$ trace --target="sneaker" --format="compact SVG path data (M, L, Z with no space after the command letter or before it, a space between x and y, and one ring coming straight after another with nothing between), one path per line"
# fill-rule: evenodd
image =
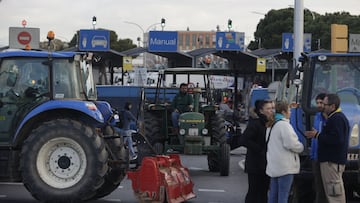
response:
M135 155L130 159L132 160L136 160L137 159L137 155Z

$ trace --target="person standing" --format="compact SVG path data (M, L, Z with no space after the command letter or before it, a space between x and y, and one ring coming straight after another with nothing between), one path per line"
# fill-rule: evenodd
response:
M350 129L348 120L341 111L340 104L340 98L335 94L327 94L323 101L324 111L327 115L327 120L323 126L322 131L316 134L318 138L318 160L320 163L320 167L321 175L324 186L325 193L329 203L345 203L346 199L344 185L342 177L347 159L348 144L349 138L349 131Z
M300 172L300 164L299 153L303 152L304 146L299 140L294 130L289 121L290 117L290 109L288 103L284 102L277 102L275 106L275 120L272 126L269 130L267 138L267 150L266 157L267 159L266 174L270 176L270 182L269 203L287 203L290 189L293 181L294 175Z
M323 124L326 122L326 116L324 112L324 108L323 101L326 95L325 93L319 93L321 94L317 95L315 99L318 112L315 114L313 128L311 131L306 131L305 134L308 138L311 138L311 146L310 157L312 161L312 169L314 177L315 191L316 196L315 197L315 203L327 203L327 198L326 198L320 171L320 165L318 161L318 154L317 152L318 148L317 139L315 136L317 132L321 132Z
M250 117L249 122L241 138L241 142L243 146L247 148L247 152L245 162L245 171L248 175L248 191L245 199L245 203L267 203L267 194L269 186L269 177L265 174L266 162L266 144L265 140L267 126L266 125L270 117L273 117L272 106L272 101L258 100L255 103L254 113Z
M193 100L192 96L187 93L187 84L183 83L179 85L181 86L180 87L179 92L174 98L171 105L173 109L173 111L171 115L173 127L177 131L178 131L179 125L178 123L179 117L180 114L192 110L193 106Z
M135 116L133 115L131 111L132 105L130 102L126 102L124 107L123 118L123 126L122 130L124 130L124 141L127 145L129 150L129 154L131 158L131 160L133 160L137 159L137 156L134 149L132 137L132 133L135 132L137 120Z

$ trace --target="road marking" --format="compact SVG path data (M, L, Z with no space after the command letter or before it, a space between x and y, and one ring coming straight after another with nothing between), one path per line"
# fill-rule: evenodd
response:
M6 198L8 196L6 195L0 195L0 198Z
M189 170L200 171L206 170L204 168L192 167L188 167Z
M120 185L118 187L119 189L123 189L125 187Z
M23 183L13 182L4 182L0 183L0 185L23 185Z
M198 189L198 191L203 192L225 192L225 190L211 189Z
M122 202L121 199L105 199L106 201L115 202Z

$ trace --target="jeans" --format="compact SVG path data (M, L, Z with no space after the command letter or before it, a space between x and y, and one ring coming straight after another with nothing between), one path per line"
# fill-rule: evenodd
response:
M290 190L293 180L294 176L293 174L289 174L287 175L282 176L278 177L272 177L270 181L270 191L268 201L268 203L287 203Z
M132 132L133 134L134 130L124 130L117 127L114 127L114 130L122 136L123 138L124 143L127 144L129 151L129 153L131 157L135 157L136 155L133 144L132 136Z
M173 127L176 128L180 127L179 126L178 120L179 120L180 113L178 112L173 111L171 115Z
M135 157L136 155L133 145L133 142L131 134L132 133L131 131L133 130L127 130L126 133L127 135L125 136L124 137L124 143L127 144L129 151L129 153L131 157ZM129 133L131 135L128 135Z

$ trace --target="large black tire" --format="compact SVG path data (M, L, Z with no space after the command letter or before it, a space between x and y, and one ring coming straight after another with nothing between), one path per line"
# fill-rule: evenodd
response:
M211 116L209 120L209 124L207 128L210 129L212 144L219 144L219 146L222 144L227 142L226 136L226 132L225 121L222 115L220 114L215 114Z
M82 123L73 120L63 119L58 119L44 123L32 131L24 143L21 151L20 170L22 176L24 185L33 197L43 202L79 202L88 200L95 196L97 189L101 187L104 182L104 177L108 169L107 161L108 157L103 140L96 133L94 129Z
M108 195L116 189L120 184L126 175L126 172L129 167L129 154L128 149L125 149L123 139L119 137L119 138L110 139L106 139L106 143L109 156L108 165L108 171L104 178L105 182L97 191L95 198L100 198ZM109 125L106 129L106 135L117 135Z
M164 154L164 145L165 144L158 142L154 144L153 147L155 151L155 154L159 155Z
M218 160L219 160L218 155L215 151L212 151L207 154L208 167L210 172L219 172L220 170Z
M222 115L220 114L214 114L209 118L209 122L207 126L208 129L210 129L211 140L211 144L214 145L218 145L220 149L218 150L221 151L221 147L222 145L227 143L226 136L225 121ZM226 157L224 157L220 155L219 157L218 151L211 151L207 154L208 166L209 170L212 172L216 172L220 171L220 165L222 162L226 163L226 160L230 159L230 152L228 155L229 157L224 160L220 160Z
M145 136L152 146L156 143L163 143L165 139L165 137L161 132L161 116L157 114L154 112L146 112L145 115L144 122L145 132Z
M230 167L230 148L229 144L224 143L221 145L220 154L220 158L219 162L220 174L222 176L227 176L229 175Z

